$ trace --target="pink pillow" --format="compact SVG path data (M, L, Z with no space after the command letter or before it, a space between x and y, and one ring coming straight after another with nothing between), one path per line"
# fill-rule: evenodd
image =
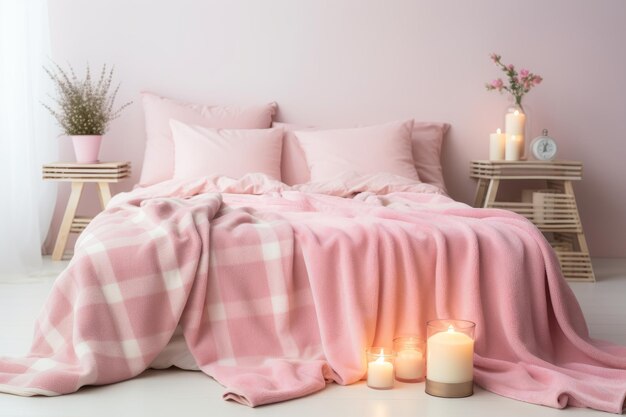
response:
M443 137L449 128L449 124L432 122L420 122L414 121L411 137L413 158L418 175L421 181L438 187L445 191L445 186L440 159ZM282 164L282 181L290 185L307 183L310 179L310 174L303 151L294 133L295 130L317 130L313 128L309 128L297 125L278 122L274 122L272 127L282 127L285 131L283 141Z
M276 128L281 128L284 130L283 143L283 148L281 158L281 169L282 181L288 185L303 184L310 181L310 173L305 156L304 152L295 134L295 130L319 130L317 129L304 127L298 125L275 122L271 125Z
M441 151L443 138L450 126L451 125L445 123L423 122L415 122L413 126L412 137L412 148L414 163L421 181L438 187L445 192L446 190L441 163Z
M347 172L356 174L360 176L369 174L388 173L420 181L413 163L411 148L411 132L414 120L400 121L380 125L347 129L296 131L294 132L305 154L307 164L311 172L311 181L315 182L332 180Z
M145 116L145 123L147 139L145 152L140 181L140 185L145 186L173 178L174 169L174 147L169 122L171 118L186 123L215 128L250 129L270 128L276 109L276 103L253 106L222 106L200 105L181 102L165 98L149 93L142 93L142 99Z
M211 175L222 175L234 178L240 178L249 173L261 173L280 181L281 177L280 171L283 130L278 128L272 129L216 129L187 124L172 119L170 123L174 146L174 179L188 179Z

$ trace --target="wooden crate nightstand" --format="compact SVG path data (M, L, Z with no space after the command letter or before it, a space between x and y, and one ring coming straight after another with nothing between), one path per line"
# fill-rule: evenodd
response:
M497 208L513 211L524 216L534 223L546 236L554 248L558 256L563 274L567 280L594 282L595 278L574 194L572 181L582 180L582 163L575 161L498 161L476 160L470 164L470 177L478 179L474 207ZM530 179L546 180L546 188L541 190L524 190L521 202L502 202L495 200L501 180L528 180Z
M70 233L81 233L92 218L76 216L76 212L85 183L96 183L98 187L98 194L103 210L111 198L110 183L116 183L122 181L130 176L130 162L114 162L86 164L58 162L43 165L43 180L71 182L71 192L57 237L52 256L52 260L62 260L65 248Z

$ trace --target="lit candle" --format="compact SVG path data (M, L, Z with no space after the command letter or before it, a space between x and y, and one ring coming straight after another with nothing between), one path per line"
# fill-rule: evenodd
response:
M524 136L525 132L525 125L526 117L524 113L518 110L505 114L505 134L520 135Z
M432 381L447 383L459 383L473 380L473 351L474 341L468 336L463 333L456 331L451 325L448 330L449 331L436 333L428 339L427 345L428 359L428 367L427 371L428 379Z
M425 354L426 346L425 341L417 336L406 335L397 337L393 341L393 347L396 354L394 362L395 376L397 380L404 382L418 382L424 379L425 373Z
M490 136L489 160L503 160L505 157L505 152L506 134L502 133L499 127L495 133L491 133Z
M521 159L523 147L523 137L520 135L506 134L506 139L505 160L510 161L517 161Z
M384 348L370 348L368 354L367 385L372 388L379 389L388 389L393 387L394 379L394 367L392 361L392 355L389 353L385 353Z
M426 392L433 395L445 397L463 397L473 394L473 362L474 342L473 337L474 323L460 320L447 321L437 320L429 323L429 336L427 340L427 365ZM446 331L437 331L445 324L449 325Z
M505 133L508 135L514 135L518 137L517 143L519 148L518 152L518 156L514 159L504 158L507 160L520 160L524 156L525 130L526 116L521 110L516 110L505 115ZM508 147L508 141L507 144Z

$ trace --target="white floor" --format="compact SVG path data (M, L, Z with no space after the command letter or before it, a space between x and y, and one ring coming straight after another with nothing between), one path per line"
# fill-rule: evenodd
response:
M369 389L362 383L345 387L332 384L322 391L308 397L254 409L221 400L222 386L200 372L167 371L149 371L132 380L108 386L87 388L70 395L52 398L40 397L23 398L0 393L0 416L92 417L151 416L273 416L331 416L350 415L363 417L442 416L484 417L499 416L605 416L609 414L583 409L570 408L563 411L519 402L495 395L477 388L474 396L464 399L441 399L425 395L423 384L397 384L393 390L379 391ZM598 283L571 283L585 313L592 336L626 344L626 311L623 307L626 291L626 259L601 259L593 260ZM24 283L0 283L0 356L25 355L30 343L33 323L55 277L64 264L47 261L39 277Z

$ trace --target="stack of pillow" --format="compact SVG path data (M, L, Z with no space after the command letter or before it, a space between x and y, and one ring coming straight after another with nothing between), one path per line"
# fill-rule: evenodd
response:
M361 175L388 173L434 185L445 191L440 160L442 139L449 126L444 123L426 123L409 120L364 127L324 130L301 127L272 121L276 111L276 103L254 106L228 106L200 105L180 102L145 92L142 96L145 116L147 140L140 185L146 186L170 179L185 179L217 174L238 178L255 171L290 185L303 183L328 181L347 173Z

